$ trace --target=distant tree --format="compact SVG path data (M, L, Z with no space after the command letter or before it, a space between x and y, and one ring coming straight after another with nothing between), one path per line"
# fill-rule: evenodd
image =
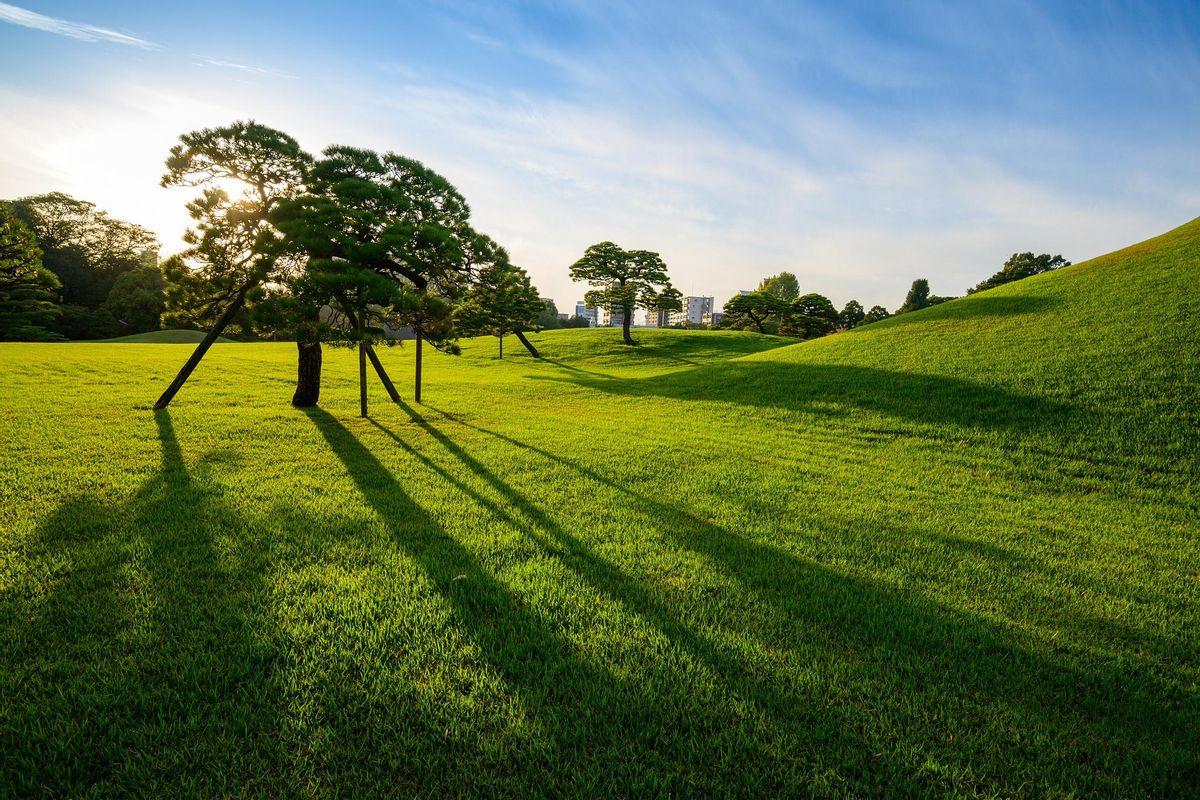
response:
M863 323L865 316L865 312L863 306L856 300L850 300L846 304L838 316L838 324L843 328L847 330L852 329Z
M1034 255L1031 251L1022 253L1014 253L997 273L968 291L968 295L1028 277L1072 265L1063 256L1046 254Z
M113 218L90 203L59 192L20 198L12 203L13 211L34 233L43 252L43 265L59 277L63 302L95 309L103 304L117 279L123 273L146 265L158 250L158 243L154 235L141 226Z
M70 340L89 340L113 338L121 334L121 326L106 307L92 309L77 305L61 305L58 316L49 327L53 332Z
M928 280L924 278L917 278L912 284L901 307L897 310L896 314L901 314L922 309L931 305L930 298L930 289Z
M44 327L58 315L58 309L55 299L58 285L56 277L42 266L34 234L12 212L6 205L0 203L0 340L41 341L62 339Z
M673 312L677 312L683 310L683 295L679 290L671 286L668 286L650 300L647 305L648 312L659 318L669 319L669 315Z
M562 321L560 327L572 329L582 328L586 328L590 326L589 320L585 317L577 315L573 315L566 320Z
M586 282L597 288L585 293L585 302L590 306L603 307L623 315L622 331L624 344L635 345L630 335L630 329L635 308L649 308L670 286L666 266L659 254L644 250L625 250L611 242L606 241L588 247L583 257L570 267L570 275L573 280Z
M795 274L785 271L761 280L757 290L767 292L789 302L796 299L799 295L799 283Z
M123 326L123 332L136 333L159 330L164 309L164 277L157 266L144 266L122 273L116 280L103 307Z
M183 297L197 305L189 310L197 322L211 328L154 406L157 410L166 407L225 327L243 311L248 297L266 283L284 280L297 266L288 256L282 237L269 219L277 204L300 193L312 159L293 138L280 131L249 121L240 121L224 127L200 130L182 135L168 157L161 185L205 187L201 196L187 205L195 226L183 236L189 246L177 263L194 270L192 290L169 298ZM236 199L227 194L226 186L238 187L242 194Z
M561 321L558 317L558 311L555 303L552 299L546 298L542 298L542 307L538 315L537 324L540 329L552 329L561 327Z
M838 313L830 300L822 295L815 293L810 293L793 300L780 326L780 334L798 336L805 339L815 338L826 335L832 331L838 319Z
M517 334L520 340L533 357L540 358L540 354L524 335L524 332L537 329L548 304L538 294L525 270L511 264L503 250L497 247L499 257L479 272L473 284L455 313L457 325L461 333L468 335L487 334L499 337L499 358L503 358L503 340L507 333Z
M866 313L861 324L868 324L886 319L892 315L881 305L874 305Z
M738 294L724 304L723 326L735 329L755 328L759 333L767 333L768 323L774 328L790 312L789 303L774 294L766 291L757 291L747 294Z

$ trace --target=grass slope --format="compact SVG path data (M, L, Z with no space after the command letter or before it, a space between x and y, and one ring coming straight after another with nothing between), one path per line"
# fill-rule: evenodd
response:
M190 343L199 343L205 336L207 332L184 329L174 329L148 332L109 339L100 341L107 343L144 343L151 344L156 343L167 344ZM214 343L230 343L234 341L225 337L218 337Z
M746 334L639 332L644 345L627 353L613 330L552 332L533 337L549 358L535 363L512 341L501 363L493 339L467 341L462 358L429 357L425 406L392 405L374 384L372 418L357 419L353 354L327 349L322 411L291 410L294 346L259 344L213 350L167 414L147 410L182 358L180 349L147 345L0 345L0 494L0 784L21 795L450 796L679 795L1159 796L1194 794L1200 786L1200 622L1197 443L1199 222L1170 234L1094 261L846 334L796 345ZM381 353L407 397L413 348Z

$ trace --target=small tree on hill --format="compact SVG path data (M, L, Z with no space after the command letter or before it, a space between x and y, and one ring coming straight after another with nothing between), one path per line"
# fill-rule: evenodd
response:
M798 298L791 303L789 310L780 327L780 334L798 336L805 339L816 338L832 332L838 318L838 314L831 301L822 295L815 293L809 293Z
M497 247L497 258L478 272L473 284L455 313L456 323L461 333L468 335L487 334L499 337L499 357L503 359L503 340L507 333L517 334L520 340L533 357L540 358L540 354L524 335L525 331L536 330L546 304L538 295L525 270L511 264L503 250Z
M0 340L38 341L61 340L61 336L46 330L45 325L54 319L58 312L55 298L59 283L53 273L43 267L34 235L4 204L0 204Z
M863 323L865 316L865 312L863 306L856 300L850 300L846 304L838 316L838 324L844 329L849 330L854 328Z
M868 324L889 318L891 315L886 308L880 305L874 305L866 313L861 324Z
M583 256L569 268L572 280L587 282L596 288L584 294L587 305L608 308L611 313L620 312L623 318L622 325L623 342L628 345L635 344L630 335L630 328L635 308L648 308L670 285L666 266L659 254L644 250L625 250L611 242L602 242L588 247Z
M896 313L901 314L922 309L930 306L930 288L928 280L924 278L919 278L914 280L907 294L903 303Z
M1005 262L1000 271L968 291L968 295L1028 277L1072 265L1062 256L1045 254L1035 255L1031 252L1015 253Z
M723 324L727 327L737 329L755 328L759 333L767 333L767 324L775 326L788 314L790 307L788 303L774 294L764 291L757 291L747 294L738 294L724 304L724 317Z
M795 274L786 271L761 280L757 290L768 292L788 302L796 299L799 295L799 283Z

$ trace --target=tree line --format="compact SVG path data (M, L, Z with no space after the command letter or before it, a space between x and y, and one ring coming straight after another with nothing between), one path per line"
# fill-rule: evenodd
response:
M856 300L849 300L839 312L827 297L817 293L800 294L798 278L791 272L782 272L762 280L756 290L739 294L725 303L721 327L769 333L807 339L820 337L838 330L847 330L956 299L952 296L933 295L927 278L918 278L914 280L904 300L893 314L879 304L866 309ZM1071 265L1062 255L1013 253L997 273L967 291L971 294Z

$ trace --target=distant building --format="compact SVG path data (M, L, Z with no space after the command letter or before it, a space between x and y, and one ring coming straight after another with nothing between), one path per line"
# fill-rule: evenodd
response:
M556 315L558 319L564 321L568 320L570 317L570 315L564 312L560 312Z
M721 325L723 321L724 312L714 311L709 316L708 323L710 327L715 327Z
M713 312L714 298L710 296L689 296L683 299L682 308L678 311L671 312L668 324L686 326L707 324Z
M650 308L646 310L645 319L645 327L660 328L668 327L672 324L671 319L673 312L663 309Z
M584 301L577 301L574 315L587 318L589 327L596 327L600 324L599 317L599 309L593 306L587 306Z
M624 311L621 309L601 309L600 325L604 327L623 327L624 323ZM633 324L631 319L631 325Z

